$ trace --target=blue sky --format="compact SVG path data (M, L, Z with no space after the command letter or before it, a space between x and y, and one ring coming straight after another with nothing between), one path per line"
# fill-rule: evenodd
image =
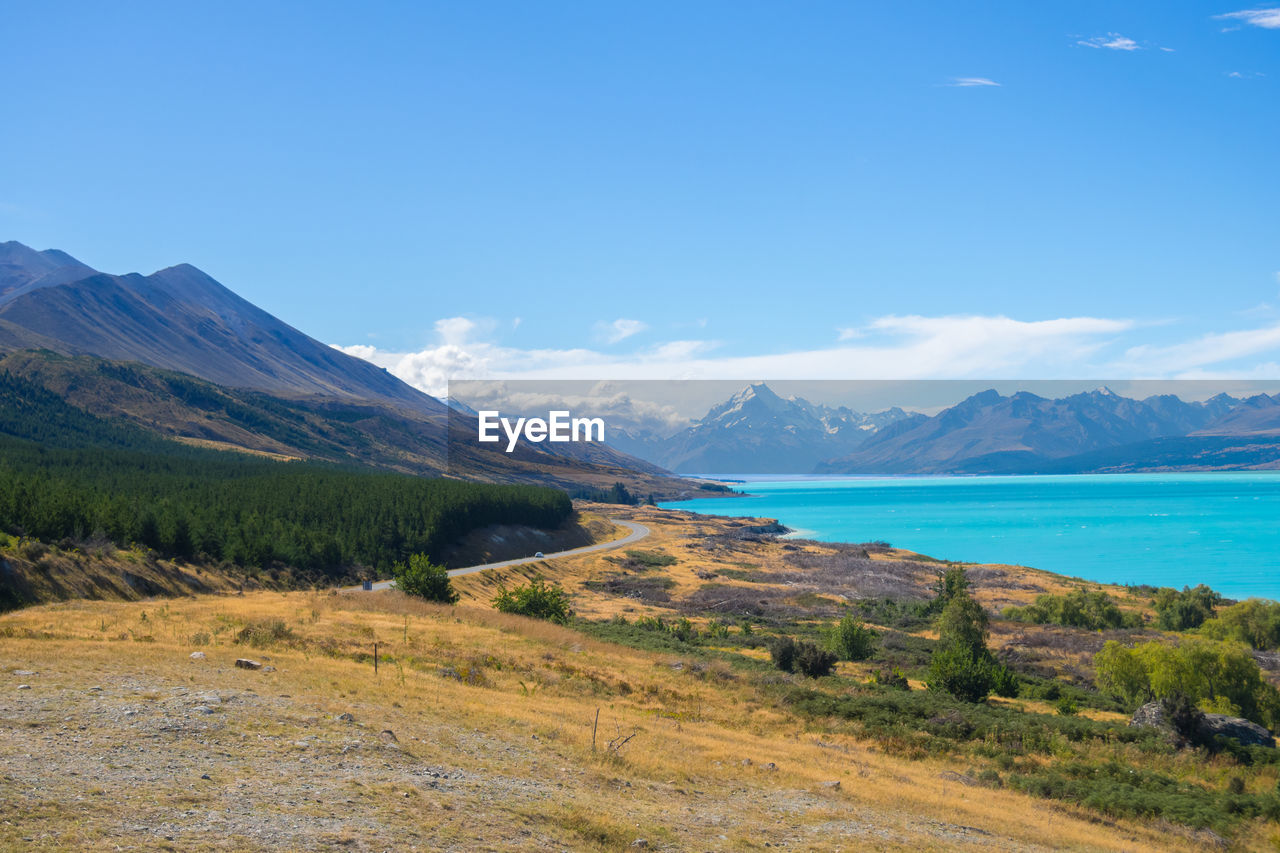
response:
M66 4L7 0L4 15L5 132L0 135L0 238L64 249L99 268L118 273L192 262L259 305L325 342L345 346L436 392L447 375L505 376L812 378L1280 375L1280 8L1235 2L1053 3L370 3Z

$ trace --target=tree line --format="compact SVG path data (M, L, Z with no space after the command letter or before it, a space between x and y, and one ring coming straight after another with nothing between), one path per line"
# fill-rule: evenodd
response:
M123 547L139 544L166 556L227 561L242 567L268 567L277 563L321 575L338 576L359 565L384 571L416 554L439 555L442 549L470 531L493 523L555 528L572 514L571 499L561 490L532 486L483 484L421 477L317 462L286 462L183 445L156 437L134 427L90 416L34 384L0 373L0 530L45 541L105 539Z

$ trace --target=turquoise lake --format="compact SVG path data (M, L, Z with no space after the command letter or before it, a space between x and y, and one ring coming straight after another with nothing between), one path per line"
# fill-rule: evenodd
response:
M1025 565L1094 581L1180 587L1204 582L1231 598L1258 596L1280 600L1280 472L1236 473L978 477L754 479L736 487L750 496L666 503L661 505L709 514L772 517L808 539L854 542L880 540L941 559Z

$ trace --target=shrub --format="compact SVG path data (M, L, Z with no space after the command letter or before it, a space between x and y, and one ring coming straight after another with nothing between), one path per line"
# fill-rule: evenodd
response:
M837 661L836 655L811 643L801 641L796 644L795 666L797 671L810 678L817 678L830 675Z
M792 638L783 636L772 640L769 645L769 651L772 662L777 669L788 672L794 671L796 651L796 642Z
M1064 716L1076 716L1079 712L1079 706L1070 696L1062 696L1057 702L1055 706L1058 714Z
M828 647L840 660L861 661L870 657L874 650L876 633L865 625L862 620L851 614L843 617L831 630L828 636Z
M1142 627L1141 615L1122 611L1113 598L1102 590L1087 592L1080 588L1063 595L1053 595L1049 594L1038 596L1034 604L1024 607L1008 607L1002 612L1005 619L1036 624L1054 624L1093 630Z
M927 683L930 690L943 691L962 701L974 703L983 701L990 693L995 683L994 666L988 655L977 653L961 644L950 644L937 649L931 661Z
M670 628L672 635L682 642L692 642L697 638L698 633L688 618L682 618L677 622L673 623Z
M1270 650L1280 646L1280 603L1254 598L1234 604L1219 611L1216 617L1204 621L1200 629L1202 634L1217 640L1233 640L1244 643L1257 650Z
M770 655L776 668L789 672L795 672L814 678L830 675L837 659L835 655L809 642L798 641L786 636L777 638L770 643Z
M957 596L968 596L970 582L964 567L954 566L946 569L938 574L934 587L935 599L932 603L935 612L940 612Z
M1157 626L1163 630L1174 631L1184 631L1197 628L1213 615L1215 609L1222 601L1222 597L1210 588L1202 584L1192 588L1184 587L1181 592L1172 588L1158 589L1152 603L1157 613Z
M992 690L996 695L1006 698L1016 698L1019 694L1021 685L1018 676L1006 664L998 663L993 668L992 673L993 679Z
M409 595L420 597L427 600L450 604L457 603L459 596L452 588L447 569L443 566L432 563L425 554L412 554L407 563L398 562L394 565L392 571L397 588Z
M975 655L981 655L986 649L986 642L988 635L988 618L981 605L966 592L962 592L955 595L942 610L938 625L940 644L947 647L958 646Z
M901 690L910 690L908 679L899 667L894 667L890 670L878 669L871 671L869 683Z
M294 639L294 635L283 620L276 619L250 621L237 632L233 642L259 648L272 646L278 643Z
M573 614L567 593L557 584L546 584L542 578L536 578L528 583L509 591L504 585L492 601L493 606L501 612L517 614L546 620L565 625Z

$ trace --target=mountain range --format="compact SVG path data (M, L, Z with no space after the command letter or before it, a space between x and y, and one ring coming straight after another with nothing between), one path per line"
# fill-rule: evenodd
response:
M779 474L807 472L822 462L852 452L876 432L901 420L919 418L896 407L872 414L857 413L849 408L812 403L800 397L782 398L763 383L749 385L729 399L711 408L705 416L671 436L614 430L609 442L623 451L675 471L688 473L743 474Z
M180 264L149 275L101 273L58 249L38 251L16 242L0 243L0 369L37 383L93 414L121 418L177 440L281 456L349 462L432 476L448 475L487 481L542 483L576 491L606 489L621 480L637 493L677 498L693 487L655 466L605 446L527 445L510 455L475 443L475 421L375 366L321 343L248 302L195 267Z
M813 473L870 475L989 474L1280 467L1280 396L1260 394L1241 400L1222 393L1204 401L1188 402L1168 393L1135 400L1102 388L1053 400L1025 391L1004 397L993 389L978 393L931 416L895 408L869 414L778 395L762 383L748 386L681 431L668 436L624 432L611 439L621 450L676 471L708 475Z

